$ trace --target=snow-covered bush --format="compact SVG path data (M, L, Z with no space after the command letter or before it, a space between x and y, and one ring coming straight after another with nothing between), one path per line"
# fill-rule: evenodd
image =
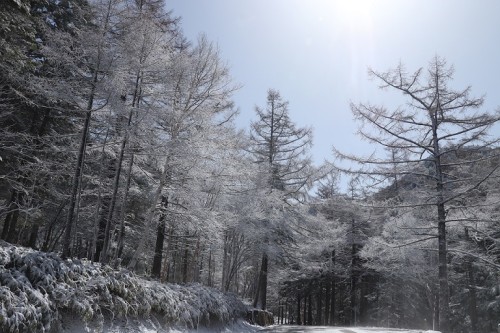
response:
M126 270L114 270L110 267L81 260L63 260L53 254L39 252L2 243L0 247L0 332L46 332L56 330L61 325L62 315L68 313L80 319L83 323L102 322L107 318L132 318L137 319L155 317L163 326L178 325L194 328L200 325L206 326L212 323L225 323L244 316L248 308L234 296L197 284L187 285L171 285L143 279Z

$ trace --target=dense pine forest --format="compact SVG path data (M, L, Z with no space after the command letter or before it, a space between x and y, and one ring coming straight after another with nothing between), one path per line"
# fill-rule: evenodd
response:
M473 97L468 87L453 89L453 67L437 55L421 69L411 70L401 65L385 72L370 71L383 96L389 91L400 94L407 102L396 110L382 105L350 104L361 138L374 144L378 153L370 156L335 149L322 166L312 160L313 130L291 120L287 98L273 88L256 104L254 120L245 130L237 126L238 107L231 98L240 87L215 44L203 35L192 41L183 36L180 21L162 0L0 0L0 221L2 247L17 246L100 264L107 269L127 270L155 281L160 291L162 283L211 287L234 294L253 307L271 311L279 324L359 326L363 325L440 330L445 333L496 332L500 314L500 158L498 127L500 112L485 112L482 98ZM1 273L0 297L17 292ZM3 309L0 326L5 325L8 310ZM123 273L129 283L137 285L135 278ZM1 259L0 268L8 270L7 260ZM47 253L44 260L57 260Z

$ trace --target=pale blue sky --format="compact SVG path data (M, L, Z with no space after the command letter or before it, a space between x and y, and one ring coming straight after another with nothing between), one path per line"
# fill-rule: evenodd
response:
M244 86L235 94L235 101L241 112L238 124L247 129L251 120L255 120L254 105L265 106L267 88L279 89L284 99L288 100L292 119L300 126L312 126L314 130L313 156L318 165L325 159L332 160L331 148L333 144L342 151L367 153L372 150L355 135L356 127L349 109L349 102L383 102L389 104L398 98L389 92L378 90L375 82L370 81L367 74L368 67L381 71L394 67L401 61L411 70L427 66L429 60L437 54L446 58L456 69L453 87L464 88L471 84L473 94L477 96L486 95L485 109L494 110L500 105L500 0L347 0L343 1L315 0L166 0L167 8L182 18L182 29L189 39L194 40L201 31L219 45L223 59L229 64L234 80Z

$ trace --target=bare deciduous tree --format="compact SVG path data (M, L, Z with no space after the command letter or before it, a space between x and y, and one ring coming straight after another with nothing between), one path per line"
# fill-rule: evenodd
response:
M482 155L462 153L470 150L476 151L494 146L499 140L488 136L488 129L499 120L499 113L488 113L477 110L483 105L483 98L470 97L470 87L462 90L455 90L448 86L453 77L453 67L447 65L445 60L436 56L430 63L427 70L421 68L413 73L408 73L402 65L392 70L385 72L370 71L371 76L381 83L380 87L394 89L408 98L408 103L393 110L370 104L351 104L351 109L357 120L361 123L359 134L368 141L383 147L390 152L390 157L386 158L374 156L363 158L333 150L337 158L350 160L356 164L349 168L339 168L346 172L366 175L376 184L387 185L402 176L409 176L423 180L412 193L412 202L408 205L434 208L434 234L425 236L423 240L433 237L438 238L439 320L439 329L444 332L448 332L450 328L449 287L448 279L447 216L449 210L454 208L457 201L470 193L498 170L498 164L491 164L490 168L483 173L473 174L465 176L457 171L461 166L489 160L493 157L487 151ZM457 160L456 156L461 153L463 158Z

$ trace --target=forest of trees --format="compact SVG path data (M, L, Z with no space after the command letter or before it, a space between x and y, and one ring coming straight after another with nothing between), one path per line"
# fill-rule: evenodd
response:
M407 103L393 110L384 105L352 104L350 109L359 125L359 135L385 153L366 157L333 149L335 161L318 167L311 158L312 128L297 125L290 117L288 102L277 89L270 89L258 104L249 132L236 127L237 109L232 94L239 89L216 45L202 35L194 42L184 38L179 21L160 0L3 0L0 12L0 226L2 241L118 267L168 283L198 283L236 294L258 308L271 310L281 323L328 325L364 325L433 329L455 333L496 331L500 305L500 136L490 130L500 118L500 109L489 113L482 109L483 99L471 96L470 88L452 89L453 67L437 55L424 67L413 72L401 65L386 72L371 71L372 78L388 92L401 93ZM346 189L340 187L339 178L348 179Z

